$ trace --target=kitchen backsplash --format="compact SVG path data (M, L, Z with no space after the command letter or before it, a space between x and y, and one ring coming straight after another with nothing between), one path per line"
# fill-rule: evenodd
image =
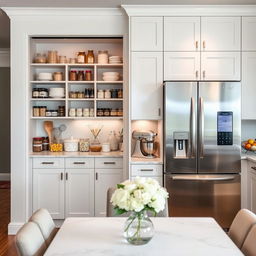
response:
M242 120L241 127L241 137L242 141L246 140L250 138L255 139L256 137L256 120Z

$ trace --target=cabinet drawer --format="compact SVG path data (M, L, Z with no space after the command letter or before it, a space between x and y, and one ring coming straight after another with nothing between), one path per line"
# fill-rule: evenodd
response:
M33 168L64 168L64 158L34 158L33 161Z
M65 167L67 168L84 169L90 168L94 168L94 158L66 158L65 161Z
M248 171L252 172L256 174L256 163L251 161L248 161Z
M131 176L162 176L162 165L132 165L131 168Z
M95 158L95 168L111 168L109 169L123 168L123 159L121 158Z

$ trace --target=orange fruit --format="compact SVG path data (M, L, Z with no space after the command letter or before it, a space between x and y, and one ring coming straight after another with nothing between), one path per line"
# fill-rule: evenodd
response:
M245 149L250 150L252 145L248 143L245 145Z
M252 146L256 146L256 142L255 141L252 145Z
M252 145L255 141L253 139L249 139L248 142L248 143Z

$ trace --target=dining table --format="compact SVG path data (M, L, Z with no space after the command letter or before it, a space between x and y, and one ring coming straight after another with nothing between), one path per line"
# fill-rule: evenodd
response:
M135 245L129 244L123 236L124 228L124 224L127 218L121 217L72 217L65 220L60 229L49 246L44 255L47 256L59 255L80 256L172 256L239 256L243 255L242 253L213 218L153 217L151 219L154 225L155 233L152 239L146 245Z

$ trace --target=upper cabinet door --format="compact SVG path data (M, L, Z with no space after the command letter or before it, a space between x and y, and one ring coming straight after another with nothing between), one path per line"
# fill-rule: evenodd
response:
M164 51L200 51L200 17L164 17Z
M242 20L242 50L245 51L256 51L256 17L243 17Z
M162 51L163 49L163 17L132 17L131 20L131 50L134 51Z
M240 79L240 52L204 52L202 53L201 54L201 80L220 80L239 81Z
M241 33L241 17L201 17L201 51L241 51L241 43L240 45L241 37L240 39Z
M131 118L134 120L157 120L161 119L162 115L162 101L163 67L163 52L133 52L131 60Z
M164 80L199 80L200 78L200 52L165 52L164 55Z

